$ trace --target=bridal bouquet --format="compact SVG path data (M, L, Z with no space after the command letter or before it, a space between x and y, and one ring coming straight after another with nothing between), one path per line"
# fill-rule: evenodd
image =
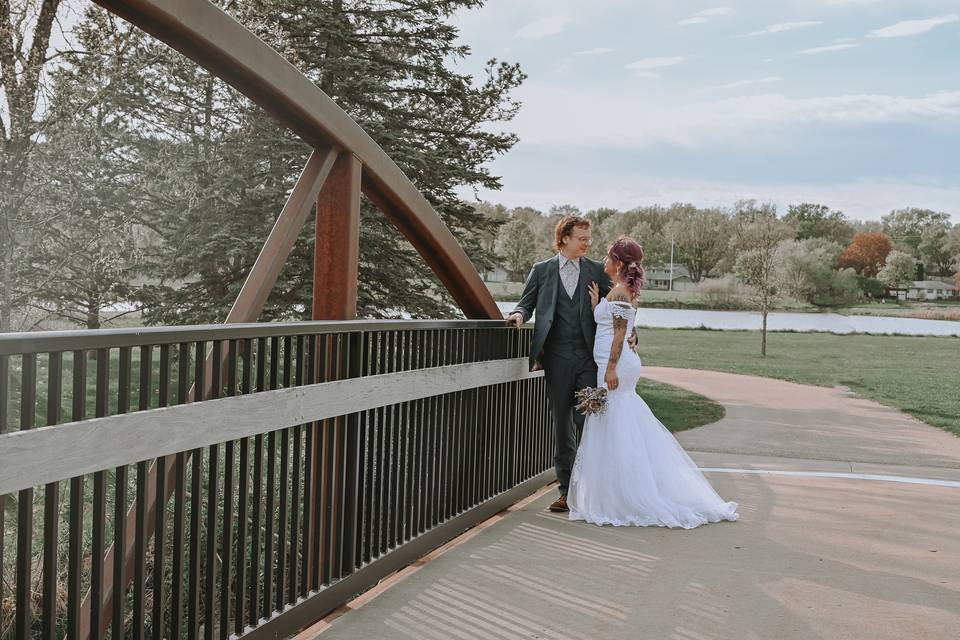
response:
M577 403L576 408L582 413L588 415L601 415L606 411L608 389L601 387L593 388L589 387L576 391L575 396Z

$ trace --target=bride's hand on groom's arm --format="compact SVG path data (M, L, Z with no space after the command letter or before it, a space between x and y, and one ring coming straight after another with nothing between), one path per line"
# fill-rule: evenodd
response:
M598 304L600 296L600 292L599 285L595 282L591 282L588 288L589 293L591 302L591 306L594 310Z

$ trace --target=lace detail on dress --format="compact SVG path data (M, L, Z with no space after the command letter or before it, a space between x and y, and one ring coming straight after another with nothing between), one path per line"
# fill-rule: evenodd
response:
M608 302L608 304L612 317L630 320L633 309L629 303L623 302Z

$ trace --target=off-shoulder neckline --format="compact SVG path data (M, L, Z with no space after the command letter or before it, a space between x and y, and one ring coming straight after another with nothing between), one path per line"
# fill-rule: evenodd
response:
M612 301L605 297L602 299L609 304L616 305L621 305L636 310L638 307L633 306L629 301Z

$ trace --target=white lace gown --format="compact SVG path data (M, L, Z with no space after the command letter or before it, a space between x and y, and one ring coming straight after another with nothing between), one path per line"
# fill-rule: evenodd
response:
M737 503L723 501L670 432L654 415L636 390L641 368L641 360L625 342L616 370L619 380L618 389L609 392L606 411L601 415L588 415L573 469L567 497L570 520L582 520L595 524L678 527L689 529L706 523L738 519ZM630 304L602 299L594 310L597 329L593 355L598 366L598 386L604 386L604 376L614 335L613 316L624 318L633 327L636 311Z

